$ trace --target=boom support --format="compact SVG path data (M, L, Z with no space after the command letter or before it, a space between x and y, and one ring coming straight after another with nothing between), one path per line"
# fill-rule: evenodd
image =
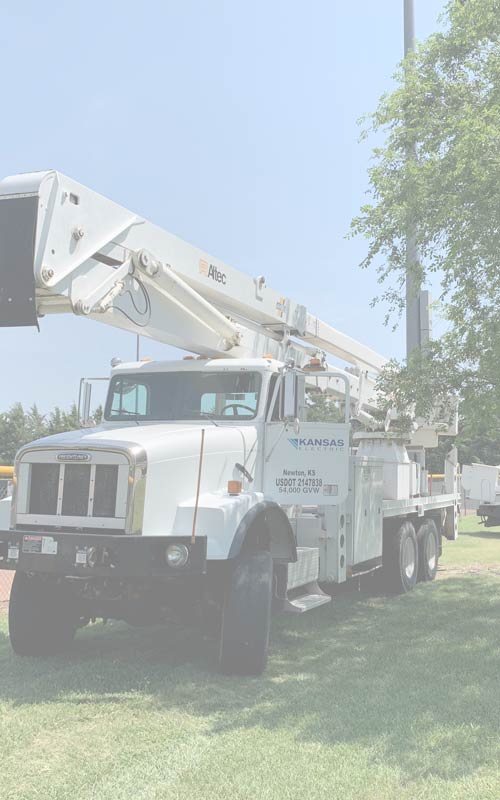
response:
M53 170L10 177L0 183L0 326L36 325L45 314L74 313L202 355L238 358L267 354L284 361L292 357L299 365L320 350L352 365L346 373L357 410L374 408L374 377L385 363L383 357L308 313L306 308L269 288L263 276L251 277L227 265L98 194ZM330 391L342 398L345 389L341 380Z

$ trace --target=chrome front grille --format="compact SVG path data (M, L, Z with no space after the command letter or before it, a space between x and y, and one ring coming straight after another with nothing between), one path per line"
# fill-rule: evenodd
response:
M28 513L32 515L42 515L74 517L112 518L116 516L116 508L118 477L118 465L89 464L73 463L66 464L52 463L34 463L31 467Z
M64 475L60 475L60 482L62 482L61 510L60 513L64 516L93 516L93 511L89 514L90 489L91 477L91 466L87 464L64 464ZM61 473L63 470L63 466L61 466Z
M94 487L93 516L106 518L115 516L115 510L117 497L118 477L118 467L114 465L96 465L96 471Z
M53 515L57 514L57 508L59 481L60 464L49 464L39 463L31 465L29 504L28 510L30 514L44 514Z
M16 460L16 476L11 521L13 527L43 528L48 526L66 530L76 529L91 530L113 530L119 533L142 534L147 463L145 451L133 444L102 440L99 447L82 448L63 446L45 446L27 445L19 454Z

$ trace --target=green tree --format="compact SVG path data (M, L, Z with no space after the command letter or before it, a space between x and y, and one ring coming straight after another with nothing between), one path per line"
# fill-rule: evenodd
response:
M54 434L68 431L78 429L80 426L76 404L73 403L69 410L67 412L56 406L50 414L48 420L46 435Z
M369 170L370 200L352 223L351 232L368 238L368 251L362 267L375 266L382 289L380 298L388 303L392 320L403 310L406 263L405 237L408 220L413 226L420 262L409 265L416 283L440 283L439 310L447 322L447 333L438 341L432 342L424 355L416 354L406 363L392 364L381 378L381 386L400 409L408 409L412 401L423 414L452 393L460 397L464 429L470 435L482 431L487 418L490 434L500 430L500 80L500 0L451 0L446 7L441 31L432 35L409 56L396 74L397 86L392 93L383 96L375 113L369 119L365 134L373 133L386 141L374 150L374 162Z
M338 403L330 396L321 391L309 391L307 394L307 420L313 422L335 422L343 420L343 416Z
M19 448L29 440L29 431L25 413L21 403L16 403L6 412L0 414L0 463L7 465L12 464L16 453Z
M64 413L57 405L50 413L48 418L47 429L47 434L50 435L66 431L65 424Z
M70 412L62 412L62 423L65 431L78 429L81 427L77 407L75 403L73 403L69 411Z
M77 408L74 403L67 412L56 406L48 416L41 414L35 403L27 413L20 403L15 403L11 408L0 414L0 464L11 465L18 450L24 445L37 439L54 434L76 429L80 427ZM103 414L101 405L94 411L93 418L95 424L100 424Z
M46 428L47 430L45 415L41 414L34 403L30 410L25 415L26 432L28 437L28 441L33 441L47 435Z

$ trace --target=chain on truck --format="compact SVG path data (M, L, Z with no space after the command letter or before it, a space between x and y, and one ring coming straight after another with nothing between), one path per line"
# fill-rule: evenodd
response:
M310 314L305 307L269 288L263 276L251 278L55 171L17 175L0 182L0 326L35 326L47 314L73 313L195 353L177 362L113 363L102 425L89 426L91 380L81 384L82 430L41 439L23 448L16 457L13 497L0 502L0 568L15 571L9 614L11 645L19 655L47 655L69 645L78 628L97 618L113 618L140 625L161 621L167 614L201 610L218 635L222 671L259 674L266 666L272 609L301 614L331 601L331 587L380 568L391 591L404 592L435 577L443 538L457 537L457 464L453 454L446 462L445 495L429 496L424 449L437 446L438 434L452 434L454 420L415 421L413 434L406 439L388 426L382 433L369 430L377 404L375 380L386 359ZM334 423L307 421L310 392L324 393L340 411ZM351 435L351 419L366 421L368 430ZM328 364L329 356L346 367Z

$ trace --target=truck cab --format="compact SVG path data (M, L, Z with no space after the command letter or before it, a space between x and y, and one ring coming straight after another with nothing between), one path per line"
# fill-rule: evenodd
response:
M275 391L283 365L272 359L225 360L191 359L176 362L145 362L119 365L112 371L102 424L96 428L85 428L35 441L19 453L16 465L16 488L11 521L15 528L74 530L92 533L153 536L181 536L192 532L194 508L197 501L197 531L207 537L207 559L227 558L232 546L234 532L245 513L263 498L263 467L264 429L268 418L280 423L280 391ZM229 495L227 486L232 482L240 485L240 491ZM201 455L201 431L204 436L204 449Z

